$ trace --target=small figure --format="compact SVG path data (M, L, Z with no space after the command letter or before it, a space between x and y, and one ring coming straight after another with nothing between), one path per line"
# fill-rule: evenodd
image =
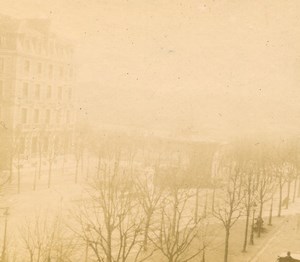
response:
M287 256L285 257L285 261L288 262L295 262L300 260L295 259L291 256L291 252L289 251L287 251Z
M261 228L263 227L264 219L263 221L262 217L259 216L257 219L257 223L256 221L258 227Z
M256 218L255 221L254 226L253 228L255 232L261 232L261 233L265 231L265 228L263 227L264 223L264 219L263 221L262 216L261 218L260 216Z
M300 260L296 259L291 256L291 252L289 251L287 251L287 255L285 256L279 256L277 260L279 262L299 262Z

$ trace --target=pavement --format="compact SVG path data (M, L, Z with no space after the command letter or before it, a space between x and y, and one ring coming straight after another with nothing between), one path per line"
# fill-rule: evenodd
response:
M286 217L282 225L278 230L269 240L263 247L259 253L252 259L249 261L254 262L276 261L277 256L288 251L292 253L300 253L300 213L296 212L294 215L290 215ZM299 211L299 205L294 209Z

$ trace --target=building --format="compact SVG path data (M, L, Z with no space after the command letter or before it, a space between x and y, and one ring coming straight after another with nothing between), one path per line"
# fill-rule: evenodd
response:
M74 82L75 78L73 62L73 56L74 50L72 44L56 35L50 31L50 22L46 19L15 19L8 17L0 16L0 131L0 139L1 147L11 152L11 156L17 154L30 159L42 153L46 155L54 151L64 153L68 152L72 142L76 117L75 108L75 97Z

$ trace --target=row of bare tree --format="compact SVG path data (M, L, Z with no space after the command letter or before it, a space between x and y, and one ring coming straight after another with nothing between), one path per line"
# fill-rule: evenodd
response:
M48 233L41 239L47 239L46 244L39 245L40 240L36 240L37 235L44 234L48 230L39 230L40 222L31 223L22 229L23 240L28 254L28 261L83 261L143 261L147 260L176 261L205 260L205 252L210 243L207 233L208 223L217 219L223 226L225 235L224 246L224 262L228 262L230 237L235 224L240 218L244 218L240 223L245 223L244 238L242 250L246 252L248 244L253 244L254 217L256 210L259 218L266 217L266 206L269 214L269 224L272 224L273 208L273 203L278 200L278 217L282 211L282 205L289 207L290 199L295 200L299 186L298 158L300 154L296 141L266 142L240 141L224 146L219 150L215 172L211 180L210 187L205 189L190 185L185 186L181 179L179 184L176 180L176 174L178 170L183 169L182 173L191 171L179 165L174 170L174 164L170 169L174 174L174 179L162 185L154 183L154 177L160 168L157 164L162 161L156 161L156 166L154 174L141 169L135 168L134 162L137 152L131 148L126 151L126 168L122 162L122 155L118 147L111 146L109 151L104 144L95 139L93 147L85 147L97 160L97 168L89 171L91 173L87 190L88 195L71 213L71 219L67 219L68 229L67 237L57 236L62 244L53 248ZM84 139L80 135L75 152L76 158L75 182L77 182L79 171L79 164L83 157ZM51 230L54 236L60 227L51 225ZM257 229L257 236L260 237L262 231L261 224ZM203 211L199 215L199 205L203 205ZM72 252L67 251L72 247Z
M239 218L245 218L245 227L242 251L246 252L248 243L253 244L254 225L256 208L258 209L257 216L257 236L260 237L262 232L263 218L269 216L267 224L272 225L273 205L276 197L278 202L278 216L281 216L282 206L289 207L289 203L291 199L291 185L294 183L292 199L294 202L297 194L297 183L298 185L298 197L300 192L299 174L299 161L300 153L297 141L293 140L289 141L269 142L265 140L263 141L239 141L224 147L219 158L218 168L214 180L213 192L214 198L212 205L212 213L216 218L222 222L225 232L224 262L228 262L229 244L229 239L232 228ZM283 200L284 186L287 185L286 196ZM269 204L269 209L266 214L265 208L267 203ZM252 214L252 226L250 224ZM251 231L249 236L249 227Z

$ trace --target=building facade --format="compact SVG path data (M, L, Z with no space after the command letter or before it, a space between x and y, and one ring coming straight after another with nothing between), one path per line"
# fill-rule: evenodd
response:
M76 119L74 82L75 78L73 59L74 49L72 44L51 32L49 20L39 19L32 19L20 20L0 16L0 131L1 148L9 148L10 155L19 154L29 159L41 154L46 155L52 152L59 153L67 153L70 149L74 131L74 126Z

